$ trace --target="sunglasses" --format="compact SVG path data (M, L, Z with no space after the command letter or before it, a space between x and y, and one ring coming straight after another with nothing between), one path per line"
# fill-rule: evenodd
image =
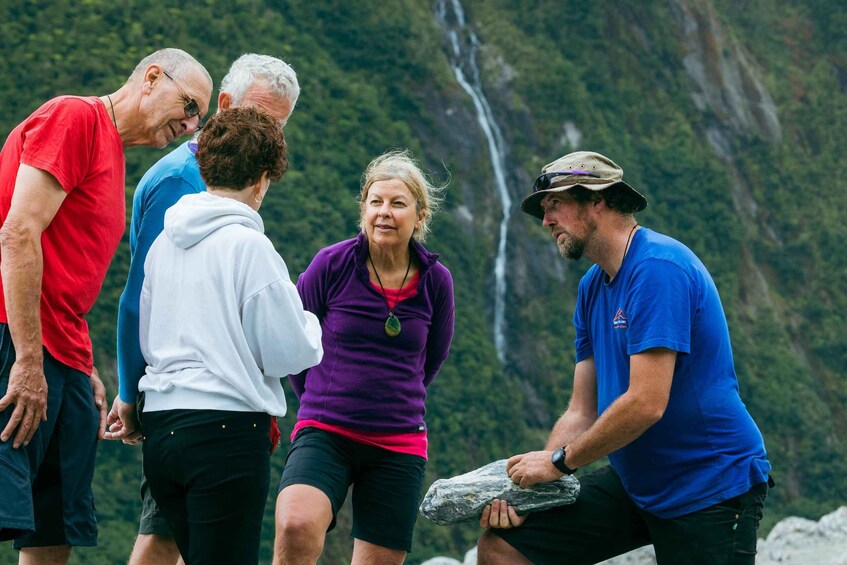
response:
M572 170L568 171L548 172L539 176L536 180L533 186L533 193L550 189L553 183L553 179L557 179L562 177L575 176L586 176L594 178L602 178L599 174L591 172L579 170Z
M185 99L187 97L188 101L184 106L184 114L186 119L190 119L200 114L200 108L198 103L194 99L187 96L177 80L172 77L166 70L162 70L163 74L177 85L181 95ZM202 127L198 122L198 130Z

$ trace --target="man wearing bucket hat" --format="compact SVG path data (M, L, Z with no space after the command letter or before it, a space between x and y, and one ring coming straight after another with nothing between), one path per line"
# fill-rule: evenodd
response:
M580 281L574 317L576 354L573 389L570 405L553 428L545 449L511 457L506 468L510 478L522 487L555 480L608 455L609 465L580 477L581 493L574 504L524 516L497 499L482 514L481 525L487 528L479 542L479 564L516 563L596 563L652 542L659 563L754 564L758 526L768 489L770 468L762 435L740 399L726 320L715 284L702 262L682 243L637 224L634 214L646 208L646 198L623 180L623 170L603 154L576 151L545 166L521 208L549 228L563 256L576 260L584 255L595 262Z

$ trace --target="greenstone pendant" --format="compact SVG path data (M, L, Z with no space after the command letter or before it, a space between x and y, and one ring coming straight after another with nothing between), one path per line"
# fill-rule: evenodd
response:
M399 335L401 331L401 325L399 320L393 312L389 312L388 318L386 320L384 327L385 333L390 337L395 337Z

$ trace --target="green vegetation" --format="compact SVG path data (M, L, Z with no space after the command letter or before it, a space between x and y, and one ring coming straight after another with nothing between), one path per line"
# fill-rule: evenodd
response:
M639 221L686 242L706 263L719 286L731 326L742 395L765 435L778 486L769 497L762 534L787 514L816 518L844 503L847 490L847 383L847 343L843 320L847 305L847 254L843 252L847 132L847 14L838 2L818 0L692 1L659 3L532 0L463 0L466 16L482 43L480 59L486 93L509 145L509 179L514 201L520 198L541 166L571 149L563 130L570 121L581 131L580 147L605 152L624 167L628 181L646 193L651 203ZM410 147L438 180L452 180L443 212L436 218L428 245L452 271L456 285L457 331L452 354L430 391L428 420L431 444L427 480L449 476L541 444L550 425L567 404L573 362L571 316L578 278L589 265L563 263L543 230L527 216L515 212L510 225L507 363L500 365L492 342L493 262L500 212L485 144L470 104L448 68L445 41L429 3L410 0L312 1L220 0L139 2L0 0L0 74L0 139L42 102L57 94L102 94L118 88L141 56L166 45L185 48L205 64L218 85L232 59L248 51L280 55L297 70L303 93L285 132L291 149L291 170L271 191L262 210L268 233L296 277L319 248L356 233L358 177L371 158L391 147ZM137 526L140 449L108 443L100 448L95 485L100 526L100 547L76 552L73 563L121 563L128 556ZM734 126L725 105L695 102L696 86L682 61L691 53L682 30L685 17L701 26L707 72L719 73L721 60L744 58L750 67L739 104L747 104L758 121L749 127ZM116 307L129 263L125 243L115 258L95 310L89 316L97 362L111 395L115 393L114 351ZM462 556L479 533L475 524L445 529L420 519L410 564L438 555ZM327 543L324 563L344 563L350 558L349 512L345 509ZM136 147L127 154L127 203L141 174L165 152ZM782 138L774 140L761 125L766 104L756 98L750 76L760 81L774 103ZM262 549L264 561L270 562L275 492L269 494ZM722 135L728 156L720 157L708 140L709 132ZM272 482L278 481L286 446L273 456ZM284 435L293 426L296 401L281 425ZM0 547L0 562L14 559L6 543Z

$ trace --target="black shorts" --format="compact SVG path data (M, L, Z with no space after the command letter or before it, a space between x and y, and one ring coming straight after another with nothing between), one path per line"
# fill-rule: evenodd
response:
M426 460L417 456L389 451L378 447L361 444L335 434L315 428L308 427L299 431L291 445L281 479L279 491L290 485L305 484L317 488L326 494L332 506L333 518L328 531L334 528L337 514L344 502L348 489L352 483L353 526L351 536L383 547L411 552L413 532L420 503Z
M186 563L258 563L262 521L269 488L269 415L262 413L209 410L166 410L143 413L142 420L144 469L150 490L174 535L174 539Z
M100 415L95 403L89 376L59 362L44 350L44 371L48 387L47 420L41 422L28 446L14 449L12 439L0 444L0 541L14 539L14 548L52 546L56 545L93 546L97 545L97 528L91 484L93 477ZM8 326L0 323L0 399L7 393L9 372L16 359ZM0 414L0 430L4 429L14 409L11 405Z
M672 519L662 519L636 507L625 491L616 473L608 466L579 478L581 488L578 498L573 504L531 514L522 526L511 529L490 529L535 564L593 564L652 543L659 564L714 565L753 565L755 561L758 526L762 517L764 503L768 490L766 483L753 486L748 492L713 506Z

